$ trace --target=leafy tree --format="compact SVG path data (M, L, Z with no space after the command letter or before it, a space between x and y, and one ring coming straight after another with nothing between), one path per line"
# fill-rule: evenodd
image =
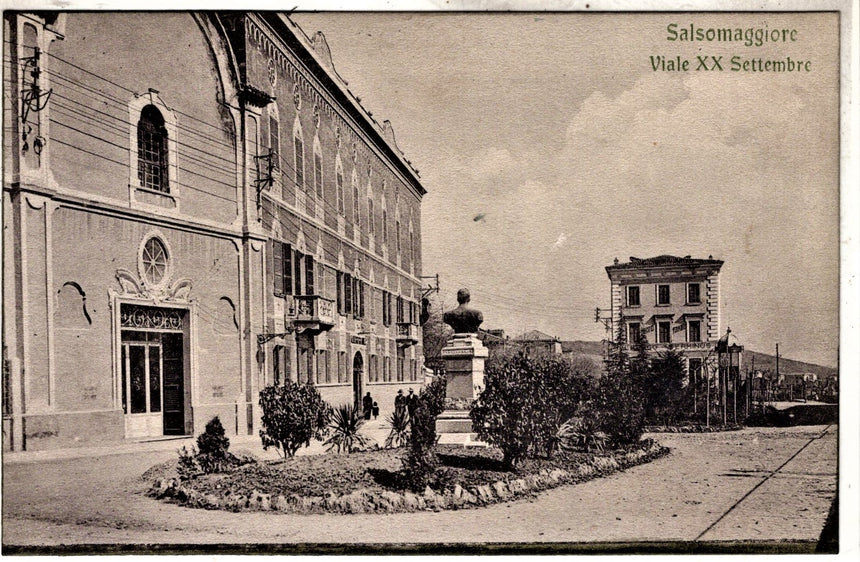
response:
M594 402L600 417L600 425L613 445L620 446L637 442L641 437L645 425L644 392L643 382L647 377L650 363L647 354L647 344L642 334L635 344L636 356L632 358L628 355L625 331L623 323L619 326L616 341L610 342L605 367L606 375L601 378Z
M444 409L446 393L446 380L444 376L438 376L421 390L417 399L417 403L410 421L411 431L408 454L402 465L410 487L416 490L420 491L429 483L439 464L435 449L437 439L436 426L436 419Z
M485 389L474 403L470 412L474 430L481 439L502 449L504 463L509 470L516 470L518 463L528 455L551 455L558 444L558 431L560 426L575 413L581 402L589 395L593 380L590 374L574 368L570 361L554 355L527 356L519 351L497 354L488 361L485 370Z
M428 307L428 316L422 327L422 341L426 366L436 369L443 368L444 364L441 357L441 351L453 334L453 329L443 322L443 315L441 311L437 311L429 312L429 304Z
M667 350L659 353L657 357L653 359L647 372L647 376L644 386L644 405L646 420L651 423L674 424L680 417L686 413L689 406L684 386L684 380L686 376L684 355L671 347Z
M331 409L322 398L315 387L288 382L281 386L269 386L261 390L259 402L262 409L262 427L260 435L264 449L273 446L284 456L292 457L300 447L309 445L311 439L324 439L328 432L328 425L331 418Z
M365 420L363 418L359 410L351 404L346 404L334 409L330 426L332 433L331 437L325 442L329 451L336 448L338 453L345 451L349 454L354 451L364 448L368 445L368 441L365 436L361 435L359 431Z

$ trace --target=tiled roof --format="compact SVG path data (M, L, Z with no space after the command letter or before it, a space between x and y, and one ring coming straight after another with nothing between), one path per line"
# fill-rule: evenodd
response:
M669 255L661 255L656 257L646 258L642 258L630 257L628 262L621 263L617 262L610 266L607 266L606 270L623 269L629 269L647 267L674 266L694 266L707 265L720 266L725 262L710 257L706 259L698 259L688 256L680 257Z

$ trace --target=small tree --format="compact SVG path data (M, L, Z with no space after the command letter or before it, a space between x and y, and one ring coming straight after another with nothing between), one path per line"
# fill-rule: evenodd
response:
M685 410L686 406L684 387L685 370L684 361L684 355L670 347L668 350L659 353L651 363L645 383L644 394L644 404L646 420L651 423L674 424Z
M309 445L311 439L323 439L327 435L329 422L331 418L331 409L324 401L315 387L288 382L281 386L269 386L261 390L259 403L262 409L262 427L260 435L264 449L273 446L284 456L293 457L300 447Z
M636 344L637 355L632 358L628 354L624 325L620 324L616 340L609 343L608 355L605 364L606 375L600 379L595 400L595 405L599 414L601 427L613 445L620 446L637 442L641 437L645 425L644 406L644 391L643 382L646 378L650 363L647 354L647 344L642 334Z
M402 463L409 484L412 489L420 491L429 483L439 464L435 449L437 439L436 426L436 419L444 409L446 393L446 380L444 376L439 376L422 389L418 396L417 403L410 421L411 431L407 456Z
M496 354L487 363L485 373L485 389L474 403L470 412L474 430L480 438L502 450L505 465L513 471L521 459L530 454L551 455L558 443L558 431L562 423L574 415L579 404L589 393L588 389L593 384L590 374L579 368L575 369L569 360L553 355L541 355L530 357L518 351Z

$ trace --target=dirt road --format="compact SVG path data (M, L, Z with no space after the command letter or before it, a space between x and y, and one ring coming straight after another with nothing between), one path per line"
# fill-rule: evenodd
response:
M837 426L815 427L746 429L738 432L707 434L662 434L653 436L673 450L672 455L603 479L544 492L536 498L471 510L380 515L293 515L274 513L235 513L195 510L158 502L141 494L147 485L138 478L146 468L176 455L173 451L154 451L87 458L6 463L3 468L3 545L111 544L384 543L520 543L619 541L746 541L817 540L837 485Z

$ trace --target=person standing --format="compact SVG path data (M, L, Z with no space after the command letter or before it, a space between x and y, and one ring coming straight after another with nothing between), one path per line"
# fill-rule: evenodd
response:
M363 408L364 420L370 420L373 404L373 400L369 391L368 391L366 395L364 396L362 404Z
M406 408L406 398L403 394L403 390L399 389L395 398L394 404L395 406L395 415L402 415Z
M414 390L411 388L409 388L408 394L405 398L406 406L409 413L410 418L413 417L418 405L418 396L414 394Z

